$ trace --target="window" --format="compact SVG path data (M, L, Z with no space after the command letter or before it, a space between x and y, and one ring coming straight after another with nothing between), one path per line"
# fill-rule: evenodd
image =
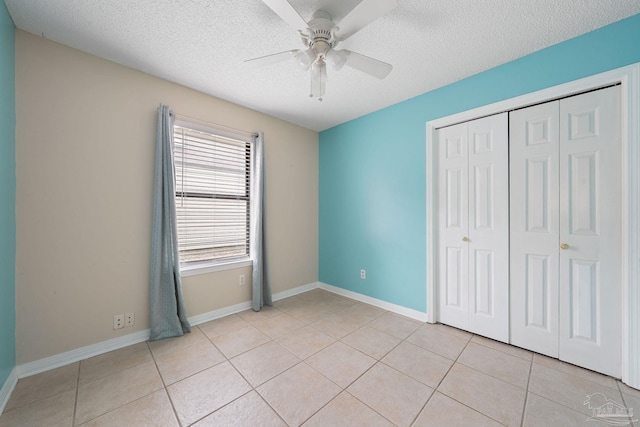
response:
M249 257L250 224L251 139L242 135L236 136L210 129L204 129L188 123L177 122L174 128L174 158L176 182L176 204L177 228L180 264L189 266L206 265L245 259Z

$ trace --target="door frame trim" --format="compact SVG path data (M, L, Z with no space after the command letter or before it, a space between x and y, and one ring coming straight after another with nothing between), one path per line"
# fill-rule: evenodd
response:
M630 65L473 109L426 122L426 233L427 253L426 266L427 322L434 324L437 320L437 221L434 212L437 194L437 175L434 143L437 129L463 122L548 101L615 84L621 84L621 149L623 160L621 165L622 179L622 207L621 211L622 229L621 271L622 285L622 382L640 390L640 205L640 62Z

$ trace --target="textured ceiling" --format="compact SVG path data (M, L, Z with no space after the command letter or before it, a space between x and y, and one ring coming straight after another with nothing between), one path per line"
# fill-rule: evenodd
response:
M293 60L257 69L249 69L243 60L302 47L299 35L259 0L4 0L18 28L69 46L303 126L315 130L322 130L437 88L640 12L640 0L401 0L396 8L338 46L393 64L394 69L385 80L379 80L347 67L338 72L328 71L327 91L322 103L309 97L309 74L299 70ZM316 9L326 10L338 22L360 0L290 0L292 4L307 22Z

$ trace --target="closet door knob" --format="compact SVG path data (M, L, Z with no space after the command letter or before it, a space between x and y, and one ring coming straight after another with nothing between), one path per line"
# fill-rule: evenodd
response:
M563 244L560 244L560 248L563 250L565 250L569 248L569 245L565 243L561 243Z
M469 241L468 237L464 236L466 237L463 237L462 239L464 242L468 242Z

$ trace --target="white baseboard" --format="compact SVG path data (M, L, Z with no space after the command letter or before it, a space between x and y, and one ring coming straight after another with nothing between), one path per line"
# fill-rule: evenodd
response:
M418 311L394 304L358 293L324 283L319 283L318 286L321 289L368 304L417 320L421 322L426 322L428 317L426 313Z
M17 383L18 379L15 366L10 373L2 388L0 388L0 415L2 414Z
M32 362L20 365L13 369L17 378L23 378L73 363L128 346L140 343L148 340L150 335L150 329L144 330L98 343L76 349ZM197 315L188 318L191 325L195 326L203 323L246 310L251 308L251 301L241 303ZM272 296L275 301L305 292L314 289L318 287L318 282L300 286L292 289L277 293Z
M26 377L73 363L128 346L149 340L150 330L141 331L80 348L32 362L16 366L12 372L14 383L8 380L0 393L0 405L5 392L9 395L14 386L17 379ZM390 311L423 322L427 320L427 314L377 299L320 282L315 282L273 294L272 299L276 301L306 292L318 288ZM190 317L189 322L194 326L213 320L243 311L251 308L251 303L248 301ZM9 391L4 390L9 386Z
M69 351L32 362L16 366L18 378L23 378L73 363L111 351L143 342L149 339L150 332L147 328L146 330L141 331L101 342Z
M251 301L248 301L198 315L193 316L188 319L191 325L195 326L209 321L247 310L251 308ZM272 295L272 300L276 301L309 291L318 287L318 283L314 282L306 285L301 286L277 293Z
M16 366L0 391L0 415L6 405L19 378L23 378L83 360L92 357L148 340L151 332L147 329L137 332L73 350L32 362ZM400 306L320 282L315 282L273 294L272 299L276 301L303 293L318 288L368 304L421 321L426 321L426 314ZM251 308L251 302L248 301L190 317L189 323L194 326L246 310Z
M308 284L277 293L272 295L272 301L276 301L293 296L315 289L319 287L319 282L315 282Z
M193 316L189 317L188 320L191 325L194 326L213 320L233 314L246 310L251 308L251 303L252 302L248 301L237 304L219 309Z

